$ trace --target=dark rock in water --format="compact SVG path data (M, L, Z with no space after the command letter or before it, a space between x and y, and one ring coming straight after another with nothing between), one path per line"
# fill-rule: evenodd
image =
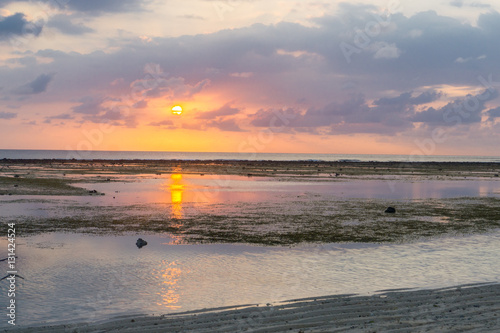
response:
M396 213L396 209L392 207L388 207L385 211L385 213Z
M139 249L147 245L147 242L141 238L139 238L136 243L136 245Z

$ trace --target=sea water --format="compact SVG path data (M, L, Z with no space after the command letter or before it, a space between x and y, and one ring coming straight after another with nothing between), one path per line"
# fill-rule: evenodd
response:
M170 152L148 151L76 151L54 150L10 150L0 149L0 160L5 158L10 159L84 159L131 160L135 159L142 160L251 160L294 161L375 161L386 162L390 161L399 162L410 162L408 161L420 162L500 162L500 156L448 156L426 155L382 155L360 154L311 154L303 153L299 154L285 153L239 153L217 152Z

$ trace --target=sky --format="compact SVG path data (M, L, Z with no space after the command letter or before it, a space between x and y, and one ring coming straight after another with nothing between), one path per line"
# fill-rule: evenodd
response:
M25 149L151 151L232 152L442 155L500 155L500 61L500 2L489 0L373 0L369 1L273 0L70 0L24 1L0 0L0 149ZM181 115L173 114L171 109L179 104L183 110Z

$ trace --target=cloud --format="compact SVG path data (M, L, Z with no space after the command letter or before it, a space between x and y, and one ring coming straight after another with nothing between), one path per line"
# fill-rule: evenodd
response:
M443 93L433 90L429 90L416 95L411 92L405 92L393 98L384 97L370 103L361 95L352 95L350 99L342 103L334 102L319 108L310 108L303 112L298 110L290 109L284 111L271 109L265 110L260 110L252 116L251 124L258 127L275 127L277 122L284 119L285 127L294 131L322 135L350 134L359 133L373 133L387 135L392 135L410 130L415 128L415 123L422 123L426 126L453 126L461 124L472 124L481 122L483 112L486 108L486 103L498 97L497 91L493 93L487 90L477 95L468 95L462 98L457 98L440 108L426 107L417 110L415 106L421 106L438 100L443 97ZM499 111L493 110L489 116L496 115Z
M466 7L485 8L491 8L491 5L489 4L485 4L476 2L470 3L465 4L464 0L454 0L450 2L450 5L456 7L461 8L465 6Z
M10 16L0 17L0 40L4 40L16 36L29 35L29 34L37 36L41 33L43 25L39 22L29 22L23 13L17 13Z
M135 81L131 84L131 88L135 91L140 93L142 97L162 97L172 99L181 99L190 98L204 89L210 82L210 80L205 79L192 85L185 82L185 79L181 77L170 77L172 78L143 79Z
M223 120L215 120L211 121L206 124L209 128L210 127L216 128L222 131L239 132L243 132L243 131L236 122L235 119L225 119Z
M93 123L103 123L110 124L114 126L119 126L124 127L133 128L137 127L138 123L137 119L135 115L130 115L122 111L117 108L111 109L109 108L98 114L94 114L84 115L83 118L85 121L89 121Z
M253 76L253 73L251 72L243 72L241 73L230 73L231 78L232 77L245 78L249 78Z
M183 125L201 130L211 127L223 130L243 130L282 125L286 131L333 135L340 133L375 133L386 135L413 131L416 126L433 126L442 123L444 110L435 103L432 108L425 104L438 101L452 109L455 102L446 95L448 87L471 90L472 97L481 83L477 77L500 72L498 35L500 15L493 11L480 15L476 26L451 17L439 15L433 11L421 12L408 17L399 12L386 17L373 6L342 5L340 13L313 19L310 25L286 22L268 25L260 24L193 36L167 37L151 37L151 42L145 43L139 38L121 40L112 49L87 53L67 52L47 49L24 55L24 69L17 65L0 67L0 86L17 86L29 81L34 70L49 73L57 71L58 78L51 83L50 97L62 101L81 101L71 109L76 121L110 122L124 125L129 116L125 111L113 109L111 100L131 95L130 102L123 103L136 109L146 108L152 98L168 100L193 99L205 93L238 103L237 107L229 103L219 108L209 108L195 115L197 122ZM374 29L361 46L355 35L368 24L379 24L379 29ZM489 106L482 104L479 114L469 116L462 124L476 125ZM340 46L346 42L356 49L348 62ZM100 90L106 97L80 98ZM241 110L251 113L247 122L241 118ZM281 119L278 110L286 111L291 118ZM48 60L36 64L33 58ZM500 78L493 74L495 85Z
M60 14L52 16L46 25L48 27L54 28L58 30L62 33L69 35L82 35L82 34L94 32L94 29L81 25L74 24L69 17L65 15Z
M203 79L193 85L186 82L185 78L181 77L170 77L168 73L164 73L158 64L147 64L144 69L145 73L145 78L133 81L130 86L134 96L149 97L160 97L167 98L172 100L177 99L188 99L199 93L210 84L210 80L206 79Z
M238 114L241 110L237 108L235 108L231 106L232 102L229 102L224 105L218 109L212 111L204 112L201 113L196 116L197 119L215 119L213 118L228 116Z
M489 121L493 121L497 118L500 118L500 107L496 107L498 108L494 108L487 111L486 113L489 117Z
M14 88L14 93L22 95L30 95L44 93L47 89L48 85L52 80L55 74L42 74L32 81L15 89Z
M152 122L147 125L152 126L158 126L160 127L169 126L169 127L174 125L173 121L169 120L165 120L157 122Z
M7 112L0 112L0 119L4 119L7 120L12 119L17 117L17 113Z
M379 49L375 52L374 57L374 59L394 59L398 58L401 54L401 50L399 50L395 44L390 44L382 43L381 45L377 45L375 46Z
M121 100L116 98L97 96L86 96L78 100L80 104L71 108L72 112L80 116L83 121L95 123L107 123L116 126L122 126L131 128L135 128L138 124L135 114L130 114L130 108L124 107Z
M407 92L403 93L396 97L390 98L383 97L373 102L376 105L394 105L398 106L411 105L416 105L429 103L438 100L443 94L434 90L430 90L425 92L424 92L419 95L415 97L412 97L412 92Z
M92 115L96 115L104 111L105 110L103 106L101 105L105 102L105 98L99 97L85 96L78 101L82 104L72 107L72 110L74 113Z
M474 95L469 94L463 98L456 99L440 108L430 107L420 112L418 112L410 119L414 122L421 122L431 126L454 126L464 124L469 124L480 123L482 120L482 114L486 107L486 102L497 98L499 95L497 91L492 92L487 90L480 94Z
M108 13L131 12L135 12L140 11L144 9L144 5L150 1L130 0L108 0L104 1L100 0L72 0L67 2L66 6L70 9L79 11L81 12L99 14Z
M310 108L303 112L292 109L288 109L283 111L271 109L267 110L260 110L253 116L252 125L262 127L282 127L318 135L328 134L332 135L336 134L355 133L388 133L392 134L404 131L414 126L408 118L413 109L408 104L409 97L404 103L398 104L386 103L382 105L370 106L363 95L352 95L350 99L342 103L334 102L328 104L320 108Z
M66 113L65 114L61 114L52 116L45 117L45 123L52 123L52 120L69 120L74 119L74 116L70 114Z
M196 15L181 15L177 17L191 20L207 20L204 17Z
M147 108L148 104L148 101L144 100L141 100L137 102L132 105L133 108L138 109L142 109Z

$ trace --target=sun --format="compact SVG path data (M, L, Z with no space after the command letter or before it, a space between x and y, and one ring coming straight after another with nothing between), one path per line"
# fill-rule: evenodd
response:
M172 108L172 112L173 114L178 115L182 114L182 107L177 105L178 106L175 106Z

